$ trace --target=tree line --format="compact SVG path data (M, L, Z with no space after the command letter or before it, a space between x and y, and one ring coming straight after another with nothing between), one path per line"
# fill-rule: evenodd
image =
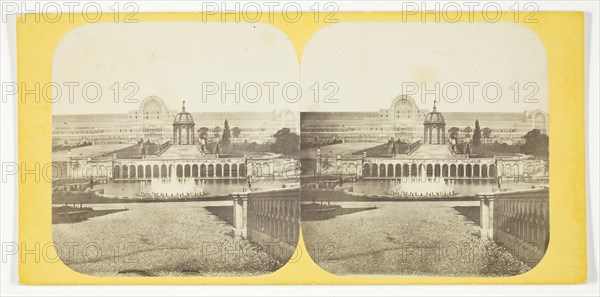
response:
M449 134L449 138L454 140L453 145L455 150L462 153L489 156L498 153L521 153L543 158L548 158L549 154L549 138L547 134L543 133L538 129L533 129L521 138L525 140L523 144L514 144L510 145L506 143L499 143L496 141L493 143L483 144L481 139L491 139L492 129L486 127L482 129L478 120L475 121L475 130L468 126L461 130L457 127L453 127L448 130ZM459 144L459 132L465 133L464 138L468 140Z
M300 138L298 134L293 132L288 128L283 128L279 130L273 135L274 142L266 143L249 142L246 140L240 143L232 143L231 138L240 138L242 130L238 127L230 128L228 120L225 119L223 127L217 126L212 129L206 127L202 127L197 130L199 137L204 139L209 140L209 132L214 133L212 138L218 140L208 144L209 148L214 153L242 154L244 152L270 152L277 153L288 156L296 156L299 154Z

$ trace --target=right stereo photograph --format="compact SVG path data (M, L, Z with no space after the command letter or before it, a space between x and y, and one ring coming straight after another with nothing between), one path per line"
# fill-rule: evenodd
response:
M548 68L545 48L539 38L526 27L516 24L470 23L454 24L382 23L346 23L329 26L312 36L303 53L301 71L303 81L334 84L336 93L329 104L315 104L301 113L300 127L301 149L301 226L304 241L310 256L321 268L336 275L437 276L441 277L468 276L490 277L519 275L529 271L541 261L549 245L549 175Z

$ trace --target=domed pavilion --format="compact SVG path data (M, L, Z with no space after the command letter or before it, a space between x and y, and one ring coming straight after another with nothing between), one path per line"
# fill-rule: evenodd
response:
M424 144L429 144L440 145L446 143L445 130L446 123L442 114L436 110L435 100L434 102L433 111L426 115L423 125L424 125Z
M175 116L173 124L173 145L194 145L194 130L195 124L192 115L185 110L185 101L183 101L182 111Z

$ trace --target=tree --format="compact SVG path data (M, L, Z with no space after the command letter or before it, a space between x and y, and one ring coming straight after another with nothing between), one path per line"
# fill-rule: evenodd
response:
M222 139L221 141L223 148L228 148L231 143L230 139L231 137L231 132L229 126L228 120L226 119L224 123L224 127L222 135Z
M404 153L408 152L409 148L409 144L401 141L399 140L397 140L396 145L396 151L398 154L403 153Z
M299 152L300 138L298 134L294 133L288 128L282 128L273 135L275 139L275 143L271 145L272 150L276 153L280 153L289 156L293 156L298 154Z
M465 134L466 138L471 138L470 132L471 133L473 131L471 127L468 126L464 128L463 131Z
M534 129L530 131L523 137L526 141L524 145L521 148L522 153L529 155L532 155L537 157L548 158L549 154L549 140L548 135L541 133L539 129Z
M209 133L210 129L206 127L201 127L197 132L199 133L200 137L206 138L208 135L208 131Z
M389 149L389 153L393 155L395 155L397 152L396 147L396 143L393 137L391 137L388 141L387 148Z
M482 132L483 138L487 139L491 138L492 129L488 128L490 127L486 127L482 129Z
M453 127L448 130L449 136L449 138L456 139L458 138L458 134L460 131L461 130L457 127Z
M473 134L472 143L473 147L475 148L479 148L481 144L481 131L479 123L479 122L476 118L475 125L475 129Z
M219 138L220 134L221 130L222 131L221 127L217 126L213 128L212 131L213 132L215 133L215 138Z
M231 131L232 131L232 136L235 138L239 138L241 133L241 129L238 127L233 127Z
M251 151L255 152L257 150L258 144L255 142L253 142L248 145L248 150Z

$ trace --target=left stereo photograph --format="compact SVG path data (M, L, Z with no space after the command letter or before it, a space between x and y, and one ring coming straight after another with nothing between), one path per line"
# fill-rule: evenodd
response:
M53 92L52 117L52 205L52 238L60 260L70 268L82 274L100 276L244 276L268 274L277 270L287 263L295 251L300 231L299 113L278 96L277 88L298 82L299 65L292 45L279 30L270 25L185 22L147 22L131 25L104 23L86 25L70 31L59 43L52 62L53 83L73 89L72 97L64 92Z

